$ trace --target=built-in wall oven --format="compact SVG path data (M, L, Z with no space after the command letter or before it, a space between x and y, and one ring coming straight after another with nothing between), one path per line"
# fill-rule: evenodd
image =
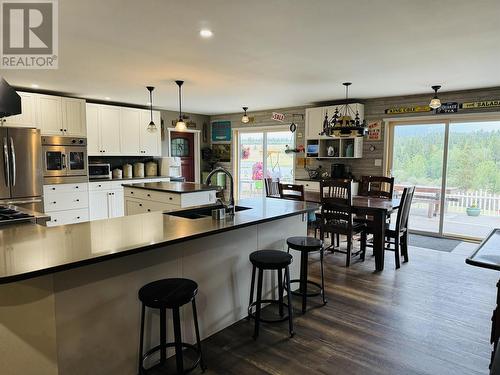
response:
M48 184L57 183L62 183L81 182L88 179L87 142L85 138L78 138L58 136L42 136L43 166L44 183Z

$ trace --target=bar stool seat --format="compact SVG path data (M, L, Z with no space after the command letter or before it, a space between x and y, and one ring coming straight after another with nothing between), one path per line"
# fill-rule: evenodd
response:
M321 296L323 304L327 303L325 296L323 263L324 253L324 249L322 241L314 237L295 236L287 239L288 251L289 253L290 249L296 250L301 252L300 279L289 280L291 284L295 283L299 283L300 287L298 291L292 291L289 293L302 297L302 313L306 313L307 303L307 297ZM308 280L308 256L310 252L314 252L316 251L320 251L321 284ZM319 292L308 292L308 285L312 285L318 288Z
M167 348L175 348L176 369L178 374L185 374L195 369L199 364L203 372L206 368L203 359L195 299L198 289L197 283L192 280L181 278L170 278L156 281L147 284L140 289L138 293L138 297L142 304L141 319L140 346L140 355L138 371L139 375L146 374L153 368L164 365L166 361L166 352ZM145 309L146 307L160 310L160 344L152 348L144 354L144 339ZM194 325L196 337L196 346L182 342L181 326L180 319L180 307L191 302L192 306ZM166 309L171 309L174 328L174 342L167 343L166 338ZM183 349L192 350L197 356L189 368L184 369ZM144 368L144 361L154 353L160 351L160 362L148 369Z
M285 274L284 282L290 290L290 279L289 266L294 258L289 254L283 251L273 250L258 250L250 254L249 259L252 264L252 275L248 315L247 319L253 318L255 320L254 333L253 338L257 339L259 332L259 327L261 322L270 323L276 323L288 320L289 324L289 333L292 338L294 334L293 327L293 316L290 292L287 296L288 302L286 305L283 301L284 288L283 281L283 270ZM277 271L278 275L278 299L262 299L263 275L265 270ZM262 303L278 304L280 317L276 319L265 319L261 317L261 311ZM256 272L258 268L257 294L256 301L253 300ZM284 315L284 307L286 307L288 314ZM255 313L252 311L255 307Z

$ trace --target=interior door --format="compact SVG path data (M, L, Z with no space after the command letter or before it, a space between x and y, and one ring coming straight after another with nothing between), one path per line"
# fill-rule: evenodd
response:
M171 132L170 150L171 156L175 157L179 157L181 161L181 172L183 176L187 182L194 182L195 157L194 156L194 134L189 132Z
M42 170L42 155L40 130L32 129L14 128L10 128L8 133L11 151L11 194L12 198L40 197L43 193Z

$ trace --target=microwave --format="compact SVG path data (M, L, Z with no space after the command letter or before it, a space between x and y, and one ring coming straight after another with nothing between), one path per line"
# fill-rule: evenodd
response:
M90 180L97 179L111 179L112 176L111 167L109 163L95 163L93 164L89 164L88 168L89 172L89 178Z

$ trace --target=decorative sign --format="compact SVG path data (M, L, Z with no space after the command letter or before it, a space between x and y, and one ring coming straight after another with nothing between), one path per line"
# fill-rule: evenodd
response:
M281 113L279 113L273 112L272 115L271 119L277 121L283 122L285 118L285 115Z
M442 103L441 107L437 108L436 111L437 114L450 113L457 113L459 108L459 104L456 102L445 102L447 103Z
M462 103L461 106L462 109L474 109L485 108L500 107L500 100L488 100L486 101L472 102Z
M211 123L212 138L212 142L227 142L231 141L231 122L229 121L215 121Z
M428 106L426 105L422 106L419 106L401 107L386 109L385 112L387 114L399 114L412 113L425 112L429 112L433 110Z
M376 121L368 124L368 139L374 141L382 140L381 139L381 131L382 127L380 121Z

